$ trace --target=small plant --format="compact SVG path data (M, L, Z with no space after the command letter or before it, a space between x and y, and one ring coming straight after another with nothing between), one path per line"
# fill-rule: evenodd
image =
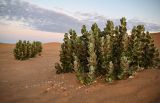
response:
M56 73L59 74L63 72L61 67L59 63L55 63Z
M14 53L14 55L15 59L20 60L25 60L36 56L36 54L40 54L42 51L42 43L38 41L33 41L35 42L31 43L28 41L26 43L25 39L24 41L20 40L16 43L16 46L13 51Z

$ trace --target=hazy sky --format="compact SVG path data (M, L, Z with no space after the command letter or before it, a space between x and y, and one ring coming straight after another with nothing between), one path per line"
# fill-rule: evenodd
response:
M51 9L58 8L62 8L62 9L67 11L76 12L78 11L84 13L97 13L104 16L112 18L120 18L124 16L128 18L129 19L134 19L134 18L155 23L160 24L160 12L159 14L160 6L160 0L26 0L38 5Z
M3 25L0 25L0 44L1 42L4 43L15 43L19 40L27 40L34 41L32 40L39 41L40 41L44 43L51 42L62 42L64 34L62 33L56 33L41 31L32 29L26 28L21 27L12 25L7 26Z
M86 16L88 15L86 14L93 14L89 16L89 18L93 15L104 16L108 19L112 18L113 19L117 18L118 19L125 16L127 19L138 19L142 20L146 22L155 23L160 25L160 11L159 13L160 7L160 0L21 0L24 1L30 2L32 3L48 9L58 10L61 12L66 13L71 16L76 16L80 13ZM5 26L6 25L0 25L0 42L10 43L14 43L18 40L20 39L33 40L38 40L44 42L53 42L51 41L57 42L61 42L63 38L63 34L40 31L34 29L23 27L23 21L22 24L16 21L13 21L9 22L9 25ZM16 27L15 23L16 24L18 25ZM79 15L78 16L82 16L80 15Z

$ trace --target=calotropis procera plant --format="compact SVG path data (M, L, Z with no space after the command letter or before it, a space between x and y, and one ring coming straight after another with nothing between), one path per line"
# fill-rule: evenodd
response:
M38 41L35 41L31 43L29 41L23 40L25 41L20 40L16 43L16 47L15 47L13 52L14 52L15 59L20 60L25 60L33 57L37 54L39 54L39 56L42 51L42 43Z
M127 23L125 18L123 17L120 21L120 25L118 26L114 26L113 22L109 20L107 22L105 27L103 31L101 31L96 23L94 23L91 27L91 28L90 32L88 32L85 25L83 25L81 31L82 35L76 35L75 31L71 29L68 36L67 32L64 36L64 41L61 46L60 56L60 60L61 64L57 63L56 62L55 66L57 70L57 73L60 73L75 72L78 79L82 84L91 84L98 77L102 77L105 81L109 82L109 83L114 81L115 80L123 79L127 78L134 73L139 69L158 68L160 67L160 61L158 49L154 46L154 44L149 32L145 32L145 29L143 25L134 26L131 32L131 35L128 35L127 30ZM18 42L20 43L16 45L22 45L22 42ZM23 54L24 53L17 55L17 59L19 57L18 56ZM15 52L19 51L16 48ZM23 46L20 48L23 49Z
M95 39L93 34L92 36L92 31L90 31L89 41L88 46L88 55L89 53L88 62L89 74L88 75L91 83L95 78L95 72L97 68L97 58L96 51L95 47L96 49L95 44Z
M61 66L64 68L60 68L58 69L63 69L58 71L67 72L72 72L73 70L73 63L72 58L73 60L72 56L73 58L71 48L71 42L69 38L69 35L66 33L64 36L64 42L61 46L60 56Z

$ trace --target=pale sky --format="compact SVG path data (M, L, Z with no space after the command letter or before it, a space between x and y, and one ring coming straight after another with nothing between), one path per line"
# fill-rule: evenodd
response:
M28 28L21 27L12 25L7 26L3 25L4 26L0 25L0 44L1 42L4 43L14 43L19 40L26 40L35 41L33 40L38 41L40 41L44 43L53 42L62 42L64 34L62 33L56 33L41 31Z
M79 13L83 13L87 15L87 13L96 14L104 16L108 18L116 18L118 19L125 16L128 19L138 19L142 20L146 22L155 23L160 25L160 12L159 14L160 6L160 0L24 0L48 9L56 10L58 9L62 12L67 12L69 15L76 16L71 14ZM44 42L53 42L51 41L57 42L61 42L63 39L63 34L40 31L29 28L16 26L17 22L16 23L12 21L14 23L11 23L10 22L10 26L0 25L0 42L9 43L14 43L20 39L33 40L38 40ZM11 24L15 24L13 25L11 25ZM22 23L17 23L20 24Z
M26 0L24 1L29 1L32 3L45 7L49 9L60 8L67 11L74 12L90 13L97 13L101 15L103 15L110 18L120 18L125 16L128 19L134 19L134 18L158 24L160 24L160 12L159 14L160 6L160 0Z

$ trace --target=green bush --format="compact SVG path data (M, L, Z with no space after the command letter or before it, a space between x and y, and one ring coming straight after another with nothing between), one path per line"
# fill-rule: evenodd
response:
M139 69L146 68L144 69L153 68L158 68L160 65L160 61L158 49L154 46L153 41L151 37L149 31L145 32L145 29L143 25L139 25L132 28L131 35L128 35L127 30L127 23L125 18L123 17L120 21L120 25L118 26L114 26L113 22L109 20L106 25L103 31L101 31L96 23L92 24L90 32L89 30L88 32L85 25L83 25L81 31L82 35L81 36L77 36L75 31L70 29L69 34L68 36L67 32L64 36L64 41L62 45L61 44L60 59L61 64L57 64L55 65L58 74L60 73L75 72L78 79L82 84L91 84L98 76L104 77L104 81L111 82L115 80L118 80L127 78L134 73Z
M36 56L36 54L39 54L39 56L42 51L42 43L38 41L35 41L31 43L28 41L26 43L25 39L24 41L20 40L16 43L16 46L13 51L14 53L14 55L15 59L20 60L25 60Z
M55 63L56 73L59 74L63 72L61 67L59 63Z

